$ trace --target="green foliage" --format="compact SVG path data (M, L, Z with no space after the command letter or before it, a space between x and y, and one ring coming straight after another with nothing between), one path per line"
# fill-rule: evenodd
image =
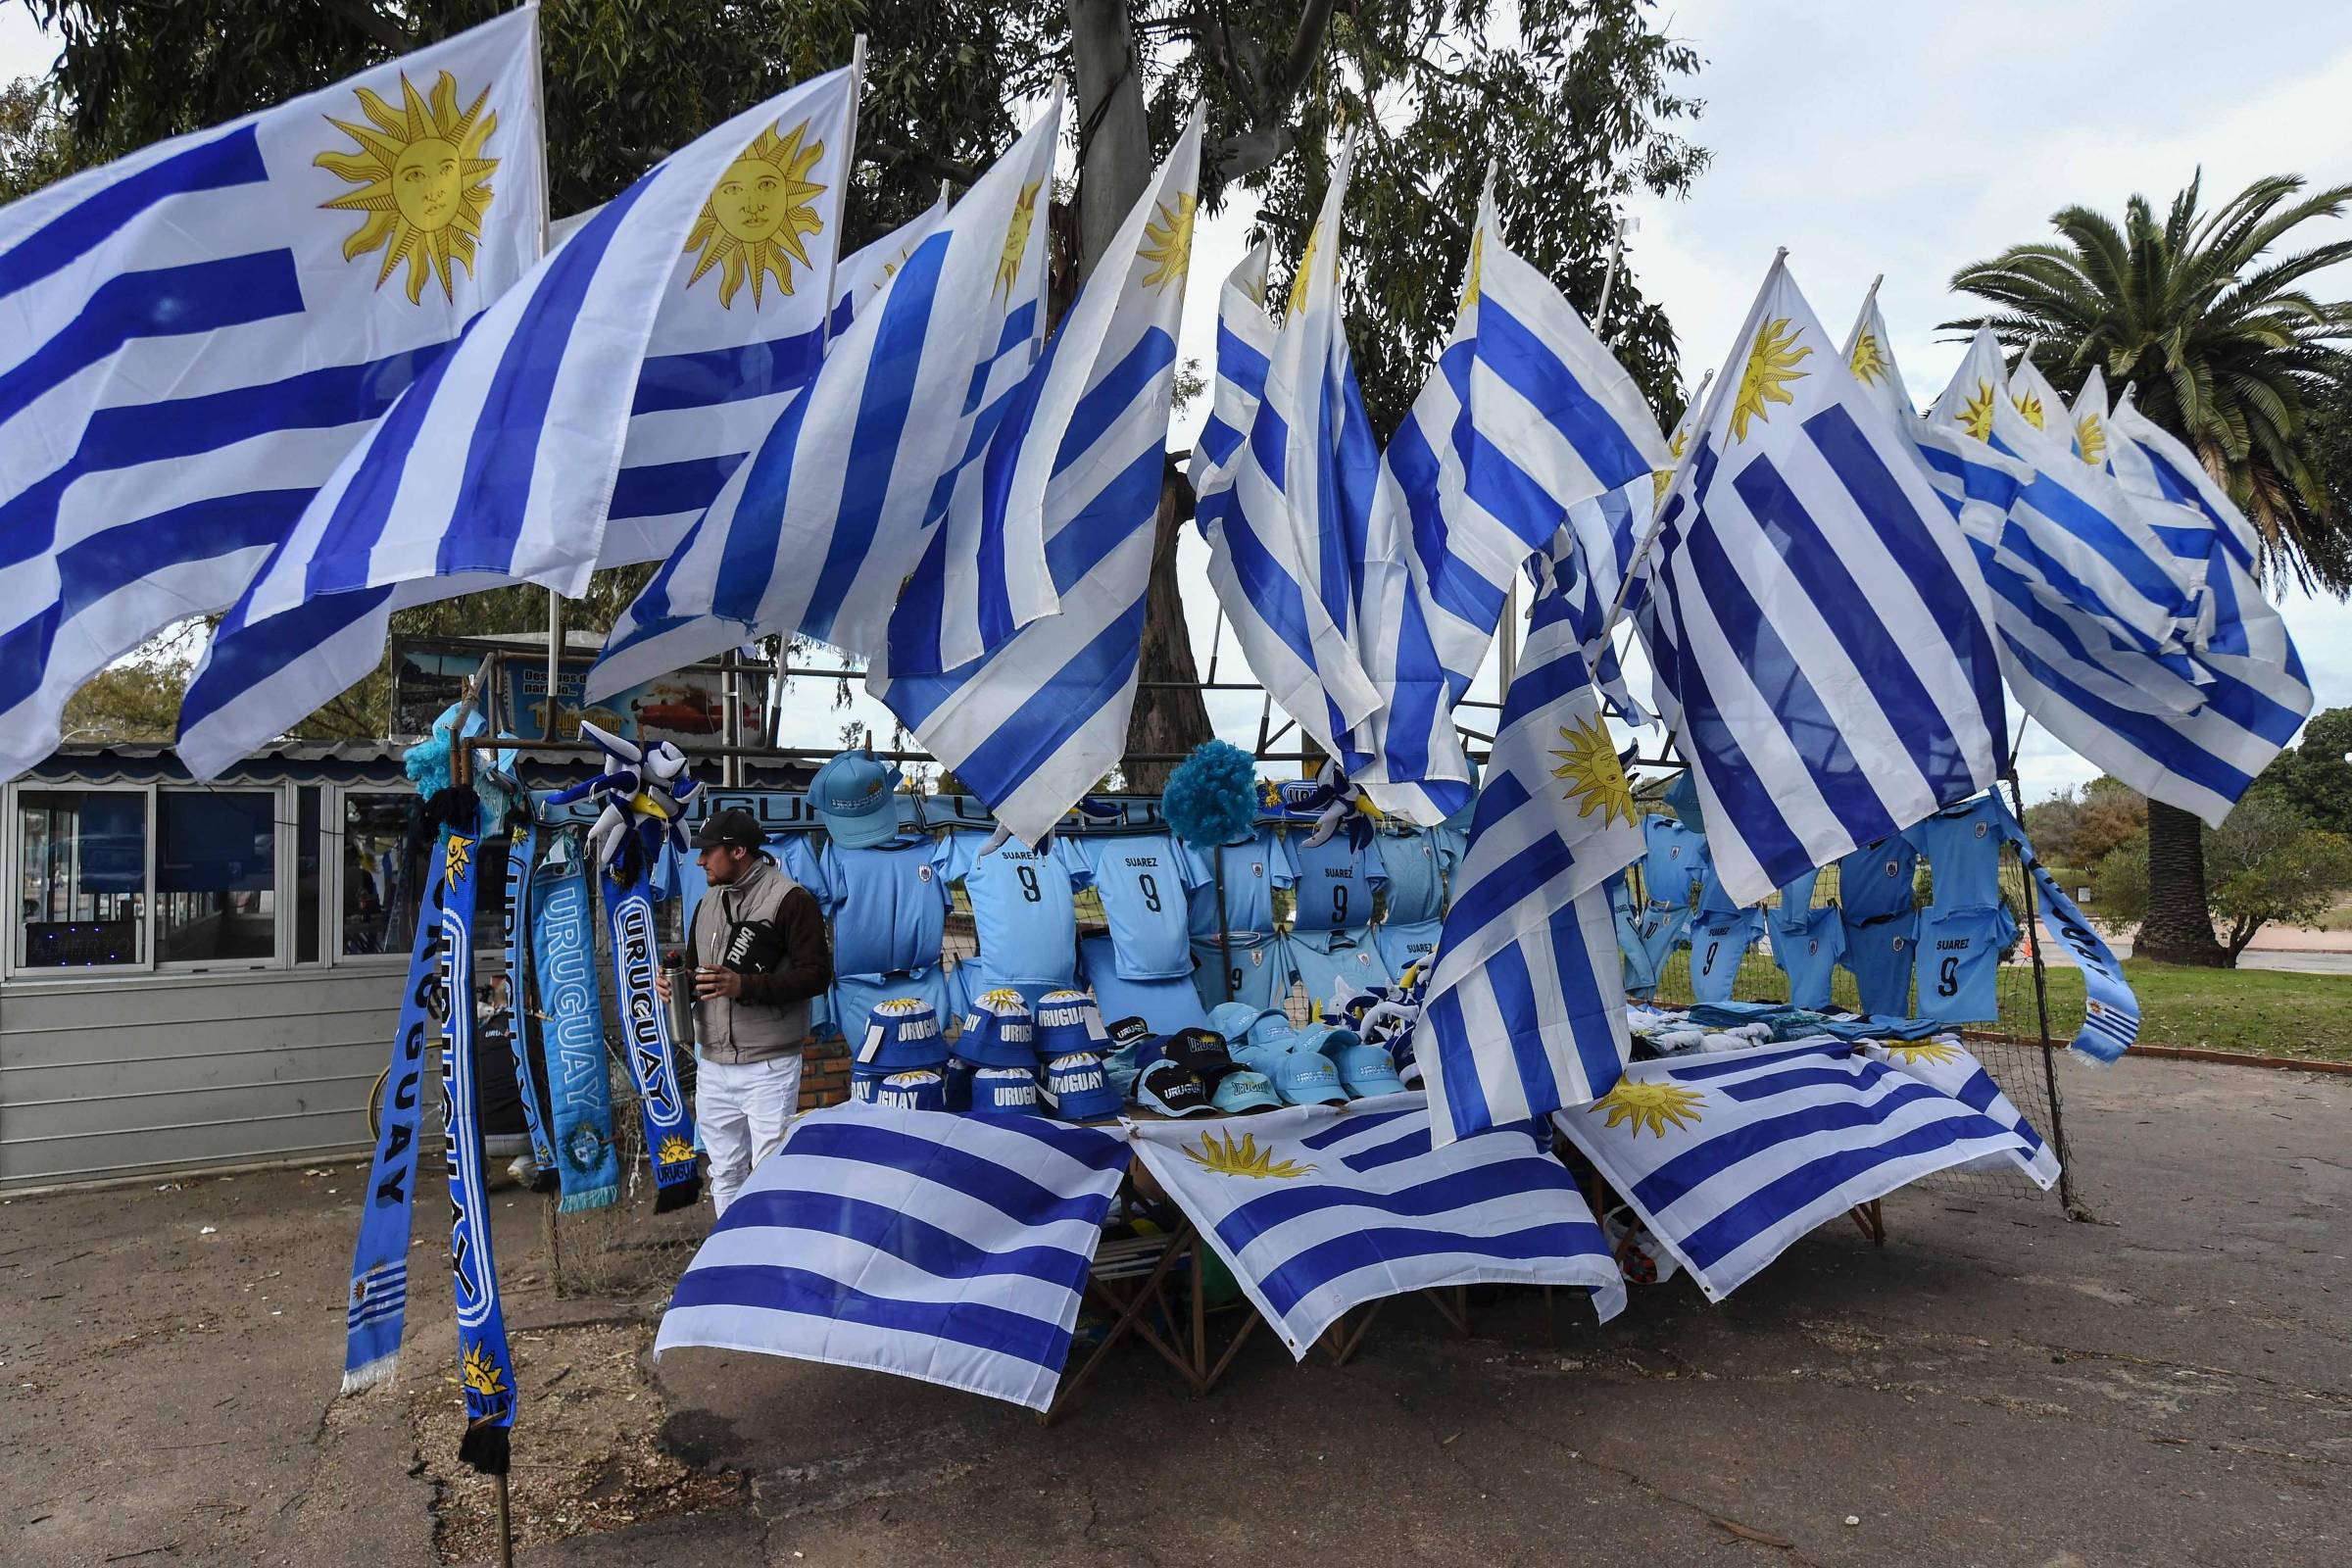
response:
M2149 881L2148 847L2144 832L2108 853L2096 862L2092 880L2093 895L2090 915L2117 931L2132 931L2146 918Z
M2352 257L2352 238L2306 244L2298 233L2314 221L2339 218L2352 203L2352 184L2306 193L2300 176L2264 177L2212 211L2201 209L2200 183L2193 179L2160 220L2142 195L2130 198L2122 223L2085 206L2068 207L2051 218L2058 240L2020 245L1956 272L1952 285L1999 306L1989 324L2013 349L2036 342L2035 359L2070 395L2095 366L2117 390L2129 383L2137 409L2184 441L2262 533L2267 566L2340 594L2352 588L2352 533L2347 532L2343 467L2329 473L2314 441L2322 414L2340 418L2351 363L2352 302L2317 299L2307 286L2313 275ZM1973 330L1974 318L1944 325Z
M2249 792L2220 827L2203 834L2204 861L2212 907L2226 926L2221 942L2233 961L2265 924L2315 925L2352 887L2352 838L2314 826L2311 816L2280 792ZM2149 879L2147 840L2144 833L2111 852L2097 865L2092 912L2103 921L2122 928L2135 926L2146 917Z
M2249 793L2274 793L2302 809L2318 827L2352 839L2352 764L2344 760L2352 749L2352 708L2335 708L2319 712L2308 721L2296 747L2279 754L2256 780Z
M2026 809L2023 820L2030 840L2046 862L2090 865L2147 828L2147 802L2138 792L2110 776L2102 775L2080 789L2070 788Z
M77 167L74 142L48 86L29 76L0 85L0 206L13 201L64 176Z

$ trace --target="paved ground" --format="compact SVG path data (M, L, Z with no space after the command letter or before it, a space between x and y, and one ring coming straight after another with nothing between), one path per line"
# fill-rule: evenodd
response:
M2299 946L2250 947L2239 955L2237 967L2308 974L2352 975L2352 950ZM2132 956L2134 949L2131 938L2109 935L2107 939L2111 950L2119 959ZM2344 933L2312 933L2330 942L2341 944L2344 940Z
M1295 1366L1262 1335L1217 1396L1196 1402L1140 1349L1053 1431L1011 1408L896 1379L714 1352L677 1352L653 1374L669 1449L749 1485L702 1511L526 1550L526 1564L1147 1564L1396 1563L2344 1564L2352 1545L2352 1081L2232 1067L2133 1060L2103 1076L2070 1070L2065 1081L2093 1225L2066 1223L2055 1206L1912 1193L1890 1200L1884 1251L1841 1225L1810 1237L1726 1306L1708 1307L1685 1282L1642 1293L1609 1331L1564 1314L1556 1347L1530 1302L1505 1301L1459 1341L1417 1305L1392 1310L1350 1367ZM355 1181L341 1170L14 1201L0 1210L0 1554L10 1563L434 1563L436 1491L403 1405L373 1396L321 1412L334 1381ZM553 1346L563 1321L611 1310L549 1298L528 1202L500 1213L512 1320ZM426 1289L404 1383L428 1403L450 1346L445 1293ZM524 1463L536 1392L526 1362Z

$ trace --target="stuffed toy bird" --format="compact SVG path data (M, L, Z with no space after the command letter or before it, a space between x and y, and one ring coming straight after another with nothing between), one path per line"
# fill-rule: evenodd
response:
M644 748L583 720L579 732L605 753L606 767L597 776L554 794L549 805L564 805L594 796L602 801L602 809L586 834L590 856L617 882L625 884L654 867L664 841L682 858L688 847L681 817L701 783L686 774L688 758L674 745L664 740Z

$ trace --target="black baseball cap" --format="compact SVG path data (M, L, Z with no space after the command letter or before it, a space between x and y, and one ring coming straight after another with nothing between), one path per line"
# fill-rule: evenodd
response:
M724 846L758 850L764 843L764 835L753 813L743 808L728 808L712 813L696 832L692 841L694 848L701 849Z

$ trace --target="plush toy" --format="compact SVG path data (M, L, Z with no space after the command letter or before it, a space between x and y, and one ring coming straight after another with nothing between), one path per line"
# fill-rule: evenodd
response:
M1360 850L1371 841L1376 811L1360 788L1349 783L1334 761L1326 760L1314 779L1284 782L1279 789L1283 808L1298 815L1314 814L1316 824L1305 842L1307 848L1316 848L1329 841L1344 824L1352 847Z
M595 777L554 794L548 804L565 805L594 795L603 802L602 809L586 835L590 855L617 883L627 883L654 867L664 840L682 858L688 846L680 817L701 784L686 774L687 758L675 745L663 740L644 749L583 720L579 732L606 754L606 768Z
M416 786L422 803L419 832L446 824L461 832L469 830L487 838L504 827L521 798L521 790L514 772L516 753L511 748L475 752L471 794L453 791L454 754L458 740L479 737L489 725L478 710L467 712L462 735L457 718L462 705L454 704L437 716L427 737L402 754L405 773Z

